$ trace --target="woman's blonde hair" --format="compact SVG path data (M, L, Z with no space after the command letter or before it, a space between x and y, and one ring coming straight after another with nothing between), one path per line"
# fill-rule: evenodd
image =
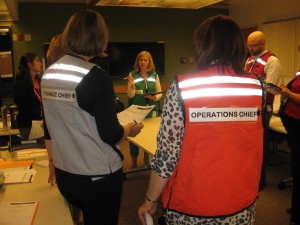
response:
M56 35L52 38L48 49L46 55L46 68L47 68L54 63L63 56L65 55L65 52L63 44L61 40L61 34L57 34L59 35Z
M152 56L151 55L148 51L143 51L139 53L136 58L134 66L134 71L138 72L139 70L140 72L139 64L138 62L141 57L147 57L149 60L149 64L147 70L149 72L155 71L155 67Z
M104 20L100 13L90 9L86 9L75 13L69 20L62 34L62 41L64 44L66 53L87 56L106 56L105 51L107 47L109 35L108 29Z

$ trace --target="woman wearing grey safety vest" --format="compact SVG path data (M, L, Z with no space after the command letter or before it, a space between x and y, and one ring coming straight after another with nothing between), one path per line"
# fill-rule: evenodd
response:
M116 113L113 85L108 74L95 64L88 62L94 56L103 56L108 42L108 31L104 19L98 12L91 10L82 10L72 15L62 34L62 42L65 48L66 55L50 66L44 73L41 84L42 97L45 119L51 139L52 150L49 155L50 168L55 169L56 182L59 190L66 200L82 210L85 225L95 225L100 223L107 225L117 225L121 199L123 179L122 164L123 157L117 145L128 136L136 136L142 128L142 124L131 123L123 126L119 124Z
M263 133L262 114L264 94L262 83L256 75L244 73L242 64L245 56L243 35L238 25L231 17L220 15L208 18L195 29L194 38L197 72L185 75L178 75L176 80L170 87L166 95L162 112L160 128L157 137L157 149L151 163L152 171L148 188L145 194L145 200L138 210L138 214L143 225L146 225L145 213L154 214L157 208L159 199L161 194L163 207L166 211L166 224L178 224L187 225L191 224L204 225L210 224L253 225L255 220L255 202L258 195L258 188L262 161L263 145Z

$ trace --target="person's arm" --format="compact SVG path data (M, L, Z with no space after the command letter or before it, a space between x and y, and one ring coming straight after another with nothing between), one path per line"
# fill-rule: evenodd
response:
M47 139L45 139L45 145L48 153L49 165L49 172L48 183L51 183L49 184L54 185L56 182L56 178L54 166L52 151L52 144L51 140Z
M286 97L290 99L299 104L300 104L300 94L298 93L293 92L287 88L287 87L282 84L282 85L279 86L282 88L282 89L280 93L283 97Z
M184 131L184 122L183 115L180 103L178 99L178 91L174 82L170 87L166 95L164 102L162 115L160 127L159 131L157 135L157 148L156 152L153 157L151 163L152 171L149 184L147 191L145 195L145 202L139 207L138 214L140 219L143 225L146 225L144 217L145 211L153 215L157 208L156 202L160 195L169 178L172 174L177 165L181 149L181 142L177 141L168 141L171 140L182 140ZM171 117L176 118L170 121L169 118ZM168 150L172 148L172 151ZM170 108L175 109L171 110Z
M128 81L128 83L127 94L129 98L133 98L135 95L135 87L134 80L131 73L130 73L127 79Z
M145 126L141 123L137 124L134 122L130 123L126 124L128 125L123 125L124 132L122 138L115 144L119 144L123 142L128 136L131 137L135 137L139 132L140 134L141 129Z
M145 196L145 200L143 204L139 207L138 212L139 217L143 225L146 225L145 216L146 211L152 215L156 212L157 208L157 203L162 191L166 184L168 180L168 178L163 178L159 176L152 171L151 174L148 189Z
M281 65L279 59L274 56L270 56L267 62L265 69L266 77L266 81L267 83L271 83L275 85L277 85L278 84L281 77L281 73L282 73L281 69Z
M162 91L161 86L160 80L158 75L157 74L156 81L156 92L161 92ZM161 99L162 95L162 93L160 94L155 95L155 101L159 101Z
M42 104L43 121L43 125L45 141L45 146L48 154L49 166L48 164L49 169L49 173L48 182L49 183L52 185L54 185L56 182L56 178L54 166L52 150L52 146L51 137L46 123L44 111L43 105Z
M159 101L161 99L162 95L162 93L154 95L145 95L145 98L148 98L154 101ZM160 82L159 77L157 74L156 79L156 92L160 92L162 91Z
M111 145L115 145L119 143L123 140L129 135L134 136L142 129L143 125L139 124L131 123L123 127L119 122L117 116L115 103L114 99L115 95L110 77L104 72L100 70L96 67L94 67L89 74L85 76L76 88L78 104L80 108L86 111L92 115L95 119L99 135L103 141Z

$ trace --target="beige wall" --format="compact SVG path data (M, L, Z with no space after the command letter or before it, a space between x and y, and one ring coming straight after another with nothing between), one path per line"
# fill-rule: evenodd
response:
M300 16L300 0L231 0L231 5L229 9L229 15L235 18L238 22L242 28L252 27L256 26L261 27L262 23L266 22L270 22L276 20L287 19L296 17Z

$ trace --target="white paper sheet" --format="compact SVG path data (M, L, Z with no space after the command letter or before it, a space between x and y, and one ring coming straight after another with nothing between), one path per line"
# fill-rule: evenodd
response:
M1 217L0 225L28 225L32 225L34 224L34 220L38 205L38 201L33 201L31 202L0 202L0 219Z
M121 125L125 125L132 122L141 123L142 120L146 118L146 117L154 107L154 105L150 106L142 106L136 105L132 105L125 110L117 114L119 121Z
M32 126L30 134L28 139L31 140L35 140L44 136L43 121L41 120L33 120L32 122Z
M154 223L153 224L153 219L151 215L149 213L145 213L145 217L146 223L148 225L153 225Z
M18 183L22 183L33 182L36 171L35 169L27 169L25 170L21 168L15 167L17 168L3 168L1 169L4 173L5 178L4 183L5 184ZM0 224L1 225L1 222Z

